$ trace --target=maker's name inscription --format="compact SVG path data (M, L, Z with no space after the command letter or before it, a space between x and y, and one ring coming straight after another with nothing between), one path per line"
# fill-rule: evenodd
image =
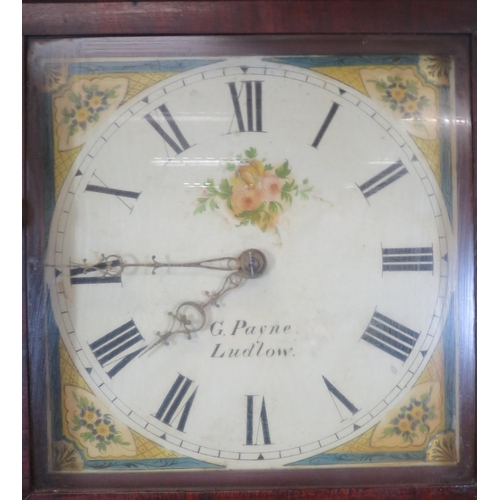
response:
M229 348L220 343L215 344L214 349L210 357L215 358L235 358L242 357L246 358L255 357L263 358L290 357L294 357L293 347L287 346L272 346L266 345L264 340L260 340L263 336L267 337L272 335L273 339L279 338L287 341L292 329L291 325L250 325L244 320L239 320L226 326L223 321L216 321L210 325L210 333L215 337L253 337L254 342L244 348Z

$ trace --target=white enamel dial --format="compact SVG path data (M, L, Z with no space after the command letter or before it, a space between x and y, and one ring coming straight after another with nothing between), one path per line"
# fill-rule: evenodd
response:
M59 195L50 234L46 275L56 322L71 356L91 388L127 426L151 440L181 454L233 468L271 468L289 464L338 446L374 426L396 398L410 388L424 369L440 337L448 309L452 253L447 212L432 171L410 137L368 98L343 84L308 70L254 59L231 59L186 72L153 86L119 107L113 118L85 143ZM177 308L184 302L205 303L209 294L220 290L231 271L184 267L147 267L140 264L196 262L239 255L248 249L259 249L268 260L264 275L243 282L203 308L207 323L190 337L178 332L146 352L172 325ZM200 317L193 307L185 309L193 323Z

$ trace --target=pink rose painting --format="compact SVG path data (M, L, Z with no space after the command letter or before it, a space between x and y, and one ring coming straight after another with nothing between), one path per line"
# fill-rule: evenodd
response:
M288 160L279 165L273 165L257 158L257 152L255 148L251 147L233 161L226 164L226 170L232 173L231 177L222 179L217 186L213 179L207 179L203 195L196 200L198 204L194 214L200 214L206 211L207 207L214 211L220 208L219 204L223 205L230 214L238 223L237 227L251 225L258 227L262 232L273 231L279 235L278 226L280 215L289 209L294 198L298 196L304 200L308 199L313 188L305 178L300 185L294 180Z

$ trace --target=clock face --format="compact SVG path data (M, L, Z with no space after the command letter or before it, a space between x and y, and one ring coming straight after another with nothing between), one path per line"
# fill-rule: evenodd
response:
M127 102L85 143L60 193L50 233L46 273L55 318L66 346L89 386L127 426L149 439L183 455L233 468L277 468L336 447L372 428L421 375L439 339L447 311L451 287L449 267L453 254L446 208L430 168L413 141L368 98L345 85L314 72L254 58L225 60L168 78ZM242 274L238 257L243 254L248 274Z

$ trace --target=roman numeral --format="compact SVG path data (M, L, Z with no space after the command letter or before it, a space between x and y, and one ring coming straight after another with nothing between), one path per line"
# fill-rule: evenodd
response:
M110 266L115 266L119 268L122 263L118 260L110 261L99 263L92 267L74 267L70 269L70 281L72 285L91 284L100 284L121 283L121 275L113 275L103 274L102 270L104 270Z
M246 428L246 445L253 445L262 444L260 441L260 436L262 433L262 438L263 444L268 445L271 444L271 440L264 396L262 400L260 412L257 422L256 431L254 425L254 399L258 396L247 395L247 405Z
M161 113L161 117L158 117L158 112L156 112L155 116L151 113L144 117L153 128L170 147L172 148L176 155L181 153L191 147L183 135L173 117L165 104L162 104L158 109ZM175 140L165 129L169 127L171 132L175 136Z
M156 414L155 418L170 426L176 424L177 430L184 432L185 427L196 393L197 387L188 398L188 392L193 383L193 381L179 374Z
M317 148L323 137L337 111L340 106L338 103L334 102L331 107L317 135L312 144L312 147Z
M90 184L88 184L85 190L86 191L112 195L122 197L132 198L137 200L140 194L140 193L136 192L117 189L115 189L103 186L99 186Z
M419 337L418 333L377 312L375 312L367 328L361 338L377 348L404 362L406 361Z
M368 198L394 182L404 175L408 173L401 160L398 161L382 171L378 174L359 186L358 186L365 198Z
M126 353L131 347L144 340L137 328L133 320L131 320L90 344L89 346L100 365L104 368L108 366L113 365L111 369L106 372L111 379L135 358L145 347Z
M414 248L382 248L383 271L433 271L433 247L416 247Z
M238 128L240 132L263 132L262 125L262 81L246 81L241 83L239 93L236 87L236 83L232 82L228 83L237 122ZM245 91L244 112L240 104L240 97L244 87Z
M353 415L360 410L354 406L354 404L349 401L330 381L323 376L323 379L331 395L338 412L340 415L343 422L344 419L342 413L339 408L337 402L341 404Z
M94 172L93 176L100 184L93 184L89 183L84 190L87 192L91 192L115 196L132 212L133 207L123 199L125 198L137 200L141 193L137 192L119 189L112 188L108 187Z

